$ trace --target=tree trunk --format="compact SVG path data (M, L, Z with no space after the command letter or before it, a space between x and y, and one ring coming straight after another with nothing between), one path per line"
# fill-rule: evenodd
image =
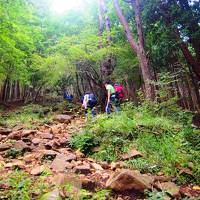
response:
M148 59L145 51L144 44L144 40L142 27L141 16L139 0L136 0L133 4L133 0L132 3L133 7L135 11L135 18L137 30L138 38L138 45L136 42L133 37L133 35L130 30L129 25L127 21L122 12L121 8L120 8L118 0L113 0L114 6L117 14L121 23L122 24L125 31L126 36L130 44L133 51L137 56L140 62L140 66L142 74L145 87L145 90L146 98L153 101L155 98L155 89L151 82L153 81L153 77L151 73L149 60Z

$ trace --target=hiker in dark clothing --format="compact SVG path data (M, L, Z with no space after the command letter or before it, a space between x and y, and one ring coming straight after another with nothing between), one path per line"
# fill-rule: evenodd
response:
M82 106L85 110L86 117L88 114L88 108L91 109L92 115L94 118L96 115L95 107L97 103L97 99L95 95L93 93L89 92L88 92L83 96L82 105Z

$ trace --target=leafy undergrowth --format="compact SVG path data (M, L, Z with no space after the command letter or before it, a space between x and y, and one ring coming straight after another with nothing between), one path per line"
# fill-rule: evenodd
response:
M15 110L3 113L0 117L0 118L1 123L4 123L2 125L7 127L12 128L17 125L23 125L24 128L34 129L36 126L42 123L50 123L52 119L51 118L51 109L39 105L33 104L35 105L31 104L29 105L28 105L18 108Z
M80 199L97 200L101 199L102 200L106 200L107 198L110 194L110 190L103 189L101 190L97 190L96 192L92 193L84 189L75 187L72 184L66 183L61 186L55 185L47 181L49 176L52 174L47 173L43 173L39 176L33 177L28 174L28 173L21 170L15 170L7 174L0 177L0 187L1 185L0 194L0 199L19 200L32 200L30 199L47 200L53 198L51 197L55 190L59 189L64 194L70 198L64 198L73 200ZM54 197L54 199L64 199L60 197L57 197L59 198Z
M145 157L125 161L128 167L141 170L143 172L157 173L161 172L168 175L172 175L177 177L177 182L183 183L188 182L198 183L200 179L200 159L199 155L200 143L200 131L191 127L192 114L175 107L164 108L151 104L145 104L135 108L132 104L126 104L120 113L109 115L111 116L99 115L94 122L90 122L82 133L78 133L72 138L71 143L72 147L80 149L84 153L91 156L95 159L109 161L115 161L120 159L122 154L128 152L132 148L139 150ZM180 171L186 168L191 170L192 174L182 173L180 176Z
M5 176L1 176L0 180L0 184L4 185L5 188L2 190L0 190L0 199L4 199L21 200L28 200L41 197L42 195L43 194L51 189L45 180L45 176L40 176L36 178L30 177L31 176L27 173L23 171L19 170L16 170L9 173Z
M18 108L14 110L6 112L6 110L2 111L0 109L0 125L10 128L12 128L17 125L23 125L23 127L29 129L33 129L37 127L38 125L43 124L49 124L52 122L53 112L57 112L59 113L65 111L72 112L72 113L77 109L75 105L71 103L71 104L65 101L63 102L44 106L36 104L31 104L21 107Z

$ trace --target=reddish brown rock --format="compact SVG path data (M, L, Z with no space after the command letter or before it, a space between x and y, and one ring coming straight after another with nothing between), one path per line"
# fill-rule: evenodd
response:
M1 144L0 145L0 151L4 151L10 149L13 145L10 143L3 143Z
M80 181L83 189L86 189L90 191L94 191L94 190L97 186L96 182L93 180L89 179L85 177L80 177Z
M33 134L34 134L38 131L36 130L23 130L21 134L21 137L25 137L30 135Z
M53 139L53 135L49 133L45 133L41 132L37 134L37 135L43 139L49 139L49 140Z
M50 132L55 135L56 134L60 134L62 131L60 125L54 125L56 126L52 126Z
M35 156L36 158L36 154L34 153L35 154L30 154L24 155L23 159L26 163L30 163L36 159Z
M123 162L111 162L110 166L111 170L114 170L118 168L123 168L124 166Z
M104 169L101 167L102 166L96 163L91 163L91 165L95 170L99 170L102 171Z
M0 134L5 135L7 135L12 132L12 130L7 128L4 128L0 127Z
M143 155L138 151L134 149L133 149L127 153L123 155L122 156L123 161L124 160L131 159L137 157L142 157Z
M77 159L76 155L69 153L67 155L63 154L58 154L56 157L56 158L61 159L66 161L70 161L75 160Z
M19 169L24 169L25 167L25 165L23 161L19 160L15 160L15 161L11 163L8 163L3 167L7 168L11 168L15 166L16 167L21 168Z
M163 176L153 176L154 182L159 182L157 181L162 182L166 182L171 180L172 178L172 177L161 175Z
M33 144L36 145L37 145L43 142L43 140L39 138L33 138L32 141Z
M83 165L80 165L75 167L74 170L75 168L75 173L85 174L86 175L90 173L91 173L91 169L89 164L85 165L87 164Z
M45 166L43 165L41 166L36 166L31 170L30 174L33 175L39 175L43 172L45 171Z
M30 148L27 144L26 146L26 142L25 144L22 140L18 140L20 141L16 141L13 147L17 150L21 150L19 151L26 150L30 150Z
M16 139L17 140L21 139L21 131L17 131L10 133L7 138L10 139Z
M145 176L141 174L140 173L139 171L127 170L123 170L120 172L116 172L113 174L111 176L106 183L106 187L113 189L117 191L123 191L130 190L134 189L142 192L146 189L150 189L153 183L153 179L149 176Z
M62 123L70 123L72 118L72 116L66 115L56 115L54 118L54 120L59 122Z

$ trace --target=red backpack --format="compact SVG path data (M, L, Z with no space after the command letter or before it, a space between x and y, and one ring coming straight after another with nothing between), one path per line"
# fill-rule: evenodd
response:
M125 98L124 97L124 89L122 85L123 84L114 84L114 86L116 94L116 98L121 99Z

